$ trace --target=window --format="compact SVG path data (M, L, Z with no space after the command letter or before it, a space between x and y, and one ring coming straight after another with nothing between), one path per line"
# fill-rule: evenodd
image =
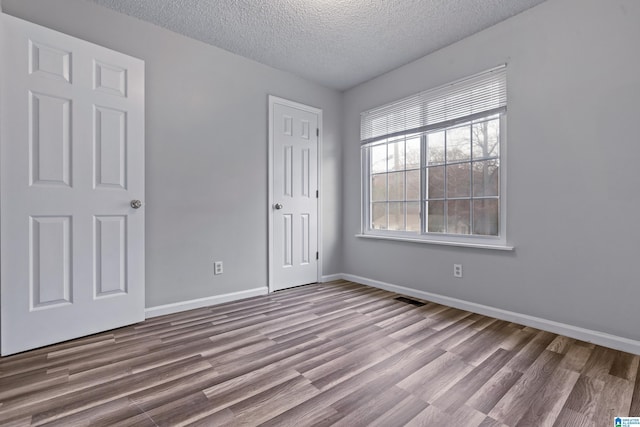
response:
M506 244L505 228L504 163L506 115L506 68L502 66L495 69L364 112L361 116L361 150L363 177L363 235L497 246Z

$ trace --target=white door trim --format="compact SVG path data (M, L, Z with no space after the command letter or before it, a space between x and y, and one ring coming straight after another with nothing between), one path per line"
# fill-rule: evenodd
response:
M318 169L318 188L319 194L317 206L318 249L319 257L317 265L317 281L322 277L322 263L323 259L322 242L322 202L323 198L322 179L322 163L323 111L321 109L285 99L272 95L268 95L268 202L267 206L268 218L268 239L267 243L268 255L268 288L270 293L274 291L273 286L273 270L272 266L273 258L272 250L273 234L273 211L272 207L274 202L273 193L273 159L274 161L273 150L274 135L273 132L273 113L274 105L278 104L298 109L318 115L318 124L319 134L317 140L318 148L317 153Z

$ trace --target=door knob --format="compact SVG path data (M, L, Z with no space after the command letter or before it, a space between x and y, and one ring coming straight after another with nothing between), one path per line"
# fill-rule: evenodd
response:
M281 210L283 208L283 204L280 203L276 203L274 206L275 209L277 210Z
M130 206L134 209L138 209L142 206L142 202L139 200L132 200L130 204Z

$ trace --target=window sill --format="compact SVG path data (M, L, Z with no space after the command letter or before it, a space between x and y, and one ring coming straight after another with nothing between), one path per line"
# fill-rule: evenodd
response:
M514 251L515 247L499 244L475 243L440 240L437 240L414 238L398 236L387 236L371 234L356 234L355 237L360 238L383 240L400 241L405 242L427 244L449 246L463 247L494 250L505 251Z

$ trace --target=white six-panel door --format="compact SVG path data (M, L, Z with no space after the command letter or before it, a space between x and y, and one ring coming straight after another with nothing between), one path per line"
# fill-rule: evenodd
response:
M7 15L2 15L2 131L0 144L1 196L1 350L5 355L141 321L144 317L144 207L131 208L131 200L144 200L144 65L142 61Z
M271 212L272 232L270 252L271 290L277 290L317 282L318 278L318 156L319 112L313 108L304 106L270 96L271 120L270 126L273 164L272 169Z

